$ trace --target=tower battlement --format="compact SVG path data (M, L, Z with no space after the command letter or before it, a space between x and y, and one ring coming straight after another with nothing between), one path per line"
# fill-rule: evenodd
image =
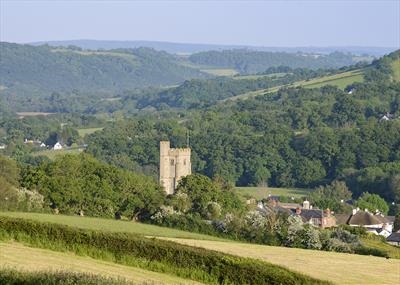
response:
M178 184L179 180L183 177L191 174L191 162L190 158L191 154L191 148L170 148L170 141L160 141L160 183L164 188L167 194L173 194Z

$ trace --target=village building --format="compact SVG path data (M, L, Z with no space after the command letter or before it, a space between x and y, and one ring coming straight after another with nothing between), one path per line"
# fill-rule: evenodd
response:
M346 224L355 227L363 227L368 231L366 232L372 233L376 235L380 235L385 237L385 238L391 235L394 221L393 217L385 216L380 213L372 213L367 210L363 211L357 208L353 210L351 215L343 214L337 215L337 224Z
M292 203L281 203L276 199L273 198L268 200L266 210L271 209L280 212L298 216L302 219L303 223L307 223L316 227L325 228L332 227L336 226L336 219L332 212L328 209L324 210L313 208L309 201L305 200L302 204Z
M400 230L398 231L393 233L386 238L386 242L393 245L400 246Z
M160 185L162 185L167 194L173 194L180 180L184 177L191 174L191 148L170 148L170 141L160 141Z
M63 148L61 144L58 142L53 146L53 150L61 150Z

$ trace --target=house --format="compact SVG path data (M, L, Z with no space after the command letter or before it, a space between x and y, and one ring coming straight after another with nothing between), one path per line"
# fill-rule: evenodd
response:
M400 230L396 232L391 234L391 235L386 238L387 243L398 246L400 246Z
M394 119L395 119L395 115L388 112L380 117L380 121L388 121Z
M387 237L392 233L393 223L393 218L384 216L380 213L372 213L367 210L363 211L358 209L353 209L353 210L351 215L347 215L343 214L341 215L337 215L337 224L346 224L355 227L364 227L369 232L377 235L381 235Z
M46 146L47 145L42 142L40 145L41 148L46 147Z
M303 207L303 208L298 207L294 210L292 209L293 214L296 215L300 216L303 222L306 223L313 225L313 226L323 228L332 227L336 226L336 220L333 214L330 210L330 209L323 210L319 209L308 209Z
M285 212L291 215L296 215L300 217L304 223L310 224L316 227L326 228L336 226L336 220L332 212L328 209L324 210L313 208L309 201L305 200L302 204L290 203L281 203L275 199L269 199L268 206L280 212Z
M61 144L58 142L53 146L53 150L61 150L63 148Z
M4 144L0 144L0 149L5 149L6 147L6 145Z

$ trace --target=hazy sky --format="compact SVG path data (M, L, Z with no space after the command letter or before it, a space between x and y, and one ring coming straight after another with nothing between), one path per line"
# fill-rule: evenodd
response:
M299 1L172 1L82 1L75 0L65 1L42 1L0 0L0 41L23 43L37 41L83 39L114 40L148 40L194 43L231 44L266 46L363 46L400 47L400 0L387 0L329 1L325 0Z

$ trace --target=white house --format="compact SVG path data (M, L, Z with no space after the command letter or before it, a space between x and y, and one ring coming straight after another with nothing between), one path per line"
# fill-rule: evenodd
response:
M58 142L54 145L53 150L61 150L63 148L61 144Z

